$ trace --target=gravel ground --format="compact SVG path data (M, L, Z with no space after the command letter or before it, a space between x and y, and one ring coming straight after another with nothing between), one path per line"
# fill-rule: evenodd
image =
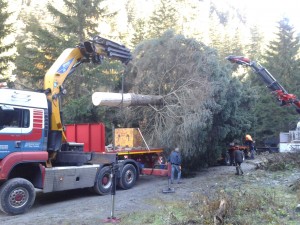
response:
M108 224L103 222L107 218L111 215L112 201L111 195L101 196L96 196L86 190L73 190L68 191L44 194L45 193L37 193L36 201L32 208L27 213L20 215L10 216L0 212L0 220L2 225L32 225L36 224L45 225L91 225ZM225 180L237 180L235 174L235 167L231 166L216 166L198 172L195 177L182 179L183 184L175 184L170 187L175 188L175 193L162 194L162 191L168 189L168 181L166 177L145 176L141 176L137 182L136 186L129 190L117 190L115 197L115 206L114 215L119 218L124 214L142 210L157 209L157 206L152 204L154 199L173 200L180 200L190 198L194 192L210 192L216 188L224 185ZM255 166L253 161L246 161L242 165L245 175L245 180L248 174L255 173ZM228 182L234 185L234 182Z

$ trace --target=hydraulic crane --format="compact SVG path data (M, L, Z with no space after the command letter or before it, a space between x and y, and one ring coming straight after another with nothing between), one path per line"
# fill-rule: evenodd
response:
M164 149L152 149L128 151L107 151L103 148L96 152L94 146L85 151L85 143L81 140L68 140L64 123L62 119L61 96L66 93L64 86L65 80L74 73L80 64L87 63L101 64L103 57L118 60L126 65L132 58L130 51L124 46L109 40L97 36L89 40L82 42L75 47L64 50L45 75L43 92L18 90L5 88L0 88L0 210L8 214L14 215L24 213L33 205L36 195L35 189L40 189L45 193L75 189L88 188L101 195L109 193L112 186L112 168L117 168L112 166L117 164L119 170L117 174L118 185L125 190L133 187L140 174L144 171L152 174L155 163L155 157ZM96 94L94 100L95 105L121 106L140 105L145 105L161 103L161 96L152 96L134 94L114 95L110 93ZM76 137L84 137L88 140L87 144L95 143L99 145L98 139L105 140L104 130L99 126L89 126L85 129L78 132ZM144 169L140 166L148 162ZM132 156L126 159L128 155Z
M294 105L296 109L297 112L300 113L300 100L298 99L296 95L288 93L283 87L272 75L269 71L258 63L242 56L235 56L231 55L227 57L226 58L226 59L233 63L236 63L240 65L247 66L251 67L254 72L260 76L262 80L276 97L279 102L280 102L280 106L290 105Z
M59 57L46 73L44 80L44 88L47 98L51 105L51 110L52 110L50 118L51 124L51 128L49 137L50 139L48 147L53 149L54 151L58 149L61 142L57 142L58 136L62 136L62 142L67 141L63 129L63 125L61 117L61 112L60 99L61 95L67 93L63 86L66 79L75 72L78 66L84 63L88 63L101 64L104 57L118 60L125 64L127 64L132 58L130 51L124 46L96 35L92 40L85 41L79 44L74 48L69 48L64 50Z

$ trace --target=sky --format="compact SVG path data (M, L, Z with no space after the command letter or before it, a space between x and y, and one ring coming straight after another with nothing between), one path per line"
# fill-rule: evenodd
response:
M266 35L267 36L272 37L275 32L277 31L278 21L285 17L290 18L290 25L294 26L296 32L300 34L300 17L299 13L300 9L300 0L190 0L191 3L203 5L207 4L211 1L220 6L226 8L230 5L238 8L241 13L246 15L247 22L251 25L258 24ZM138 6L143 9L143 13L145 13L145 10L151 8L149 4L153 4L153 2L161 0L153 0L149 1L140 1L144 4ZM114 5L114 7L121 7L118 12L124 12L124 4L129 0L113 0L123 3L121 4ZM31 4L45 5L48 0L31 0ZM119 25L127 22L124 20L120 20ZM127 29L126 23L123 27ZM107 27L101 26L103 30ZM12 7L15 7L15 4L12 4ZM15 0L11 2L19 1L20 0ZM56 1L60 2L60 0L51 0ZM204 7L209 11L209 8ZM120 13L120 16L125 16L123 15ZM107 2L111 2L112 0L110 0ZM108 5L112 6L111 4Z
M265 29L276 29L277 22L285 16L289 18L291 23L300 34L300 18L299 14L300 8L300 0L202 0L205 2L213 1L218 4L222 5L225 4L229 4L239 8L241 10L246 13L248 18L249 22L261 24ZM31 0L32 3L46 4L47 0ZM148 9L149 5L148 5L143 6ZM191 0L192 2L195 1L197 2L197 0ZM126 2L126 0L121 0L124 1Z
M248 20L254 23L260 24L265 29L276 30L277 22L284 17L288 17L290 21L290 25L294 27L299 34L300 32L300 18L299 14L300 8L300 4L299 0L275 0L271 1L267 0L252 0L248 1L244 0L226 0L232 4L233 4L246 12L248 16ZM219 0L220 2L223 0Z

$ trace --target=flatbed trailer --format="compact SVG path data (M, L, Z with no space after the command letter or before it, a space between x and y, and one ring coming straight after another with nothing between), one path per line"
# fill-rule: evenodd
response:
M105 125L101 123L90 124L92 123L84 123L82 124L72 124L66 125L66 135L68 140L72 142L81 143L84 147L84 152L94 152L106 154L113 154L117 156L119 171L117 175L118 182L117 183L121 188L126 189L132 188L136 183L140 175L144 175L167 176L168 174L166 160L163 154L165 149L161 148L152 148L148 146L144 147L143 144L143 139L140 132L137 128L123 128L115 129L115 145L105 146ZM158 159L163 156L163 163Z
M163 157L163 149L159 148L153 148L151 149L136 149L120 150L110 151L113 153L117 154L119 162L123 162L122 161L127 159L131 159L137 162L140 168L140 174L143 175L168 176L167 165L166 163L162 164L158 162L159 157ZM168 160L164 159L164 162Z

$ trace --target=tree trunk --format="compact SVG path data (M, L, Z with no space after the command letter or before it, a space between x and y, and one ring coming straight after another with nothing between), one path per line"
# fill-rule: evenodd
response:
M92 101L95 106L108 106L112 107L123 106L125 107L130 106L138 106L157 105L161 105L163 104L162 100L162 96L156 95L158 96L152 95L143 95L131 93L123 93L125 94L117 93L99 92L95 92L92 96Z

